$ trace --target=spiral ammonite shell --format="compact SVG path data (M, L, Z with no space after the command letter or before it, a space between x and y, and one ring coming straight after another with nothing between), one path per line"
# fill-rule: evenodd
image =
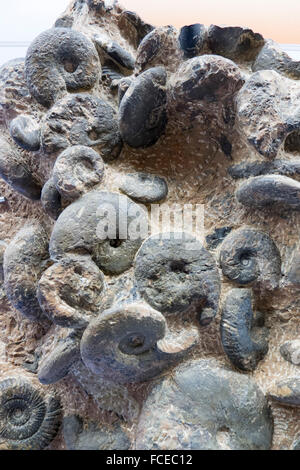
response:
M48 446L57 434L60 425L61 409L59 401L53 397L46 398L28 381L22 379L12 378L8 378L0 383L0 449L9 450L41 450Z

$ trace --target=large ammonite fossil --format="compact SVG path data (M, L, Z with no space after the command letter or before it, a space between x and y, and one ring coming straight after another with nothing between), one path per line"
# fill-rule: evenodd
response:
M62 16L31 43L25 58L9 61L0 70L0 449L158 449L298 449L300 438L300 324L299 320L300 254L299 230L300 186L300 62L294 61L274 43L249 28L196 24L184 26L179 30L172 26L154 27L114 0L73 0Z

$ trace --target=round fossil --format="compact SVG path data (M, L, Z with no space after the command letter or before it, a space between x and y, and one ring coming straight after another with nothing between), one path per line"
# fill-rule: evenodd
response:
M101 300L102 294L104 287L104 276L93 261L88 257L70 255L54 264L44 272L38 284L38 289L37 294L40 306L45 314L50 319L56 324L63 327L81 329L86 327L91 319L91 317L97 313Z
M52 175L55 186L61 195L71 200L78 198L100 183L104 175L104 163L100 155L94 150L88 147L77 145L79 146L70 147L60 154L55 163Z
M13 450L38 450L43 449L49 445L56 435L60 426L61 412L60 404L54 397L44 398L38 390L26 380L13 378L9 378L0 382L0 449Z
M92 191L81 198L66 208L57 221L52 233L50 244L50 253L53 260L64 257L65 253L85 250L90 253L96 264L107 273L114 274L120 274L131 267L136 253L145 237L144 231L148 229L146 214L138 205L125 196L115 193ZM109 225L110 230L106 231Z
M272 443L273 426L271 413L267 401L262 392L253 381L246 376L221 367L215 360L208 360L204 359L187 363L176 368L171 377L164 378L154 386L143 407L136 433L135 449L140 450L226 450L269 450Z
M84 89L89 90L95 85L101 72L101 67L96 49L88 37L81 33L68 28L54 28L41 33L32 43L27 52L25 64L25 73L27 82L30 92L38 102L47 107L49 107L65 94L69 91L83 90Z
M122 180L120 185L120 189L131 198L139 202L146 203L157 202L165 199L168 193L168 187L165 179L160 177L141 172L139 173L127 174Z
M206 43L207 35L206 27L202 24L197 23L197 24L188 25L181 28L179 36L179 42L180 46L183 51L186 58L191 58L200 54L203 50Z
M70 94L58 101L54 105L45 116L41 124L42 146L43 150L46 154L50 154L63 151L70 146L80 145L91 147L99 153L105 161L112 160L119 156L122 146L115 110L103 100L92 95L83 93L77 94Z
M185 312L193 306L197 307L201 325L206 325L211 322L217 313L220 293L220 280L215 260L196 238L186 232L154 234L144 242L136 256L135 265L135 276L139 292L150 305L164 314L171 314Z
M283 358L288 361L295 365L299 365L300 367L300 340L295 340L293 341L289 341L283 344L280 348L280 352Z
M160 374L163 370L167 369L186 355L195 345L198 338L193 331L186 337L183 343L176 341L168 335L165 318L160 313L141 302L135 303L123 303L105 311L91 322L83 335L81 343L81 355L84 363L93 373L114 381L121 383L140 382L148 380Z
M80 338L73 333L63 340L56 346L52 352L44 357L39 365L38 374L38 378L41 383L45 385L56 383L65 377L68 373L73 364L80 360Z
M62 210L61 196L54 183L53 178L50 178L45 184L42 190L41 197L41 202L43 207L45 211L52 219L56 220L59 216Z
M227 296L222 311L220 328L222 344L225 352L232 364L239 369L245 371L251 371L255 370L260 360L264 358L268 351L268 345L267 340L268 330L263 327L263 315L258 312L254 314L252 306L252 293L251 289L232 289Z
M10 243L7 248L4 255L4 284L7 296L14 307L32 321L40 321L44 316L36 296L38 282L49 261L48 244L48 237L43 227L39 224L29 224L21 229Z
M219 260L223 273L227 278L236 283L242 285L246 285L251 284L260 286L267 289L275 289L278 285L281 273L281 259L279 251L272 239L266 233L250 228L242 228L230 233L225 239L221 246Z

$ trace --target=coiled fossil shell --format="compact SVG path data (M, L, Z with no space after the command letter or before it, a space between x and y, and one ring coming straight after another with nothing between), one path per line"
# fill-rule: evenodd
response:
M171 233L154 234L145 241L136 255L135 266L135 276L138 289L141 295L151 306L164 314L174 314L188 311L194 304L197 308L201 324L206 325L212 321L218 310L220 290L220 278L214 258L202 245L197 239L188 233Z
M92 42L83 34L68 28L54 28L41 33L32 43L27 52L25 64L25 74L29 90L38 102L49 108L55 101L63 96L67 91L87 90L93 87L97 81L98 77L101 72L101 67L97 52Z
M171 339L167 331L166 320L161 314L145 304L139 302L120 305L105 311L89 324L83 335L81 343L81 355L84 363L93 373L120 383L139 382L151 379L184 357L196 343L198 336L194 329L189 331L184 341Z
M44 272L39 282L38 287L37 294L40 305L45 315L56 324L62 327L81 329L86 327L94 314L95 316L101 302L102 294L104 287L104 276L93 261L88 257L71 255L54 264Z
M7 296L14 307L32 321L40 321L44 316L39 304L36 293L38 282L49 261L48 244L48 237L43 227L39 224L27 225L21 229L10 243L7 248L4 255L4 283Z
M278 285L281 273L281 259L279 251L272 239L266 233L250 228L242 228L230 233L221 245L219 259L224 276L236 283L242 285L258 285L267 289L275 289Z
M268 351L268 344L266 340L268 330L265 328L261 328L263 321L263 316L258 313L254 315L252 304L252 293L251 289L232 289L227 296L222 311L220 328L222 344L225 352L232 364L239 369L245 371L251 371L255 370L260 360L265 356Z
M131 237L129 231L131 224L138 220L141 226L148 226L145 212L135 203L125 196L115 193L96 191L91 191L65 209L57 221L50 240L50 253L53 260L64 258L66 253L88 251L99 268L110 274L120 274L131 267L135 255L145 236L142 230ZM109 221L115 232L108 238L105 229ZM120 239L121 226L125 229L127 238ZM108 210L109 214L105 215Z
M0 383L0 449L15 450L38 450L43 449L50 444L56 435L60 426L61 412L60 403L54 397L44 398L37 389L28 382L22 379L8 378Z
M70 147L60 154L55 163L52 174L54 183L60 194L70 200L77 199L85 193L92 189L102 181L104 174L104 163L100 155L94 150L88 147L77 145L79 146Z
M61 196L56 187L53 178L50 178L45 184L42 190L41 197L41 202L45 212L53 219L56 220L59 216L62 210Z

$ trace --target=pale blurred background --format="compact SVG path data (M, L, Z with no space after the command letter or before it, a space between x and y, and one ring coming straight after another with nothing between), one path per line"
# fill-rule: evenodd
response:
M144 20L157 26L171 24L177 27L198 22L206 24L225 24L235 26L239 25L249 27L257 32L261 33L267 38L271 38L282 44L284 49L296 60L300 60L300 0L251 0L251 2L244 2L237 0L210 0L206 1L196 0L123 0L119 2L130 10L136 11ZM70 0L9 0L8 2L1 0L2 6L0 20L0 65L13 58L25 56L28 45L39 33L52 26L57 18L65 9Z

